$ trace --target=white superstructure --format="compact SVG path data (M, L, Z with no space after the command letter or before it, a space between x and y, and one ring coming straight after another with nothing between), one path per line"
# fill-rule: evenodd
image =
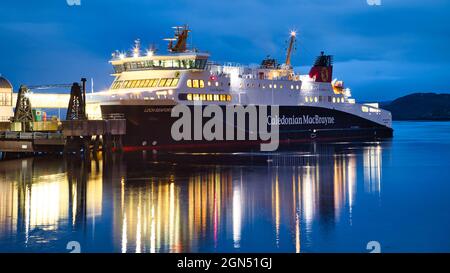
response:
M335 81L331 82L331 69L318 67L317 74L301 75L293 70L290 61L292 46L295 40L295 33L291 33L290 44L285 64L278 65L274 59L265 59L260 66L247 66L229 63L219 64L209 61L209 54L187 49L186 44L187 35L189 31L186 27L177 27L176 42L174 46L171 39L168 54L160 55L152 48L143 53L140 47L140 42L136 41L135 48L129 54L117 52L113 54L113 58L110 62L115 70L113 74L115 78L109 90L88 95L88 113L91 118L100 116L100 109L99 104L118 104L125 105L142 104L155 105L194 104L197 100L205 104L210 104L304 106L318 107L332 109L353 114L391 128L391 113L378 108L378 104L358 104L351 96L350 90L345 88L342 82ZM322 59L329 57L322 54Z

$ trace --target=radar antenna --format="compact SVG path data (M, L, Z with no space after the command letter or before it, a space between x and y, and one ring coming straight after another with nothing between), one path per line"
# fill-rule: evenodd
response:
M187 25L183 25L185 26L176 26L172 28L175 29L175 33L174 38L168 38L163 40L169 41L168 48L169 51L175 53L179 53L186 52L187 48L187 44L188 34L190 31ZM175 44L173 43L176 42Z

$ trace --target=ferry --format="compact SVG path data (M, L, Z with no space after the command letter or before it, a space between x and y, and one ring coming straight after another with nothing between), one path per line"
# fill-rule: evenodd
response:
M375 140L393 137L391 112L379 108L377 103L358 103L352 97L351 90L345 87L344 82L333 78L333 57L321 52L310 69L309 73L301 74L295 71L291 63L291 58L297 38L296 32L291 31L285 60L282 64L269 57L263 60L260 65L244 65L232 63L218 63L210 61L210 54L187 46L190 29L186 26L174 27L175 33L174 38L168 38L168 53L160 54L153 46L142 50L140 40L136 40L134 47L130 52L115 51L110 62L114 70L113 74L114 80L108 90L87 95L87 110L89 118L104 117L102 118L121 117L126 119L127 133L123 140L124 150L183 150L196 151L223 150L235 152L258 149L264 140L253 139L231 140L221 137L214 139L173 139L172 127L177 118L173 116L172 111L175 106L182 105L192 108L200 104L204 107L216 104L224 109L231 106L278 107L277 116L268 116L267 125L278 125L280 146L286 147L293 146L297 143L306 143L320 141L340 141ZM243 130L248 134L252 133L248 124L241 129L236 121L232 125L238 130Z

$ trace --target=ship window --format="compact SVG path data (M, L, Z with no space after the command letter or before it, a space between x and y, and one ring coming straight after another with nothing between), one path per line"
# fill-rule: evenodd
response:
M344 98L341 98L341 103L344 103Z
M292 91L294 89L294 85L290 85L292 86L290 87Z
M362 108L362 112L369 112L369 108L366 106L362 106L361 110Z
M173 79L167 79L166 84L165 82L165 87L170 87L172 83Z
M215 85L217 88L219 86L219 82L216 82Z
M336 98L334 96L332 99L333 103L336 103Z
M200 100L205 101L230 101L232 100L232 96L228 94L194 94L190 93L188 94L179 94L178 96L179 100L186 100L190 101L192 100L196 101Z
M269 84L269 88L272 88L272 84Z
M207 83L208 86L211 86L211 82L209 80Z
M196 62L195 63L194 67L197 69L204 69L206 65L206 61L208 60L205 59L198 59L194 61Z
M124 66L122 65L114 65L113 67L115 71L115 73L120 73L124 71Z
M316 97L314 97L314 102L318 103L316 102L318 102L318 98Z
M180 61L181 60L174 60L173 63L173 67L175 68L179 68L181 64Z
M13 94L5 92L7 93L0 93L0 106L12 106L12 95Z
M280 89L283 89L283 85L280 85Z
M187 87L192 88L193 84L192 85L192 81L193 80L189 79L187 81Z
M296 85L296 89L299 90L299 85Z
M192 80L192 87L195 88L199 88L199 80Z
M205 85L203 80L199 80L199 82L200 88L204 88Z
M163 79L165 78L161 79L158 86L160 87L164 87L167 80L168 79Z
M173 79L171 86L173 87L177 86L177 85L179 81L178 77L177 79L176 77L175 79Z
M305 102L308 102L308 97L305 97Z

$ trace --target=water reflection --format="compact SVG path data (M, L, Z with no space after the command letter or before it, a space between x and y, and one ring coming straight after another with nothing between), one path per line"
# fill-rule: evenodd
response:
M0 251L51 251L64 252L66 243L71 240L80 240L84 251L145 252L192 252L271 251L298 252L314 250L317 234L329 234L340 221L352 225L352 213L357 196L358 182L362 183L365 192L381 195L382 159L386 144L372 143L360 145L335 144L308 146L296 153L282 153L275 155L235 155L231 163L224 162L219 155L205 160L208 164L198 163L200 156L155 157L145 160L139 155L117 156L111 159L94 161L87 163L71 158L61 159L39 158L0 162Z

